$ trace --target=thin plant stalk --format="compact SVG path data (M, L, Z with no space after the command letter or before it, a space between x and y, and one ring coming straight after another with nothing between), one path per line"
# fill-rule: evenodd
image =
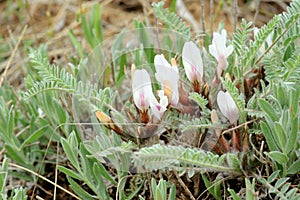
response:
M258 14L259 14L259 10L260 0L255 0L255 5L256 9L253 21L253 25L255 26Z
M210 0L210 34L212 37L213 33L213 22L214 16L213 18L214 6L214 0Z
M238 19L238 4L237 0L233 0L232 4L233 8L234 22L234 29L233 29L235 33L236 31Z
M201 0L200 4L201 6L201 17L200 15L202 26L202 33L205 34L205 19L204 15L205 17L204 8L204 1L206 0Z

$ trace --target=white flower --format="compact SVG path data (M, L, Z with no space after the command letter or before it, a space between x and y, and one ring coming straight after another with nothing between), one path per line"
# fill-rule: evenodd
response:
M225 117L229 120L231 124L235 124L237 121L239 117L239 111L233 99L228 91L227 92L219 91L219 92L217 96L217 103L221 112L222 112Z
M167 96L164 95L164 91L163 90L159 90L158 93L159 98L160 96L160 100L159 104L163 107L167 107L168 105L168 100Z
M157 119L161 119L162 116L167 109L168 104L168 100L167 96L164 95L164 91L163 90L159 90L158 95L160 98L160 102L158 103L159 102L155 99L152 99L154 100L150 102L150 106L152 111L154 115Z
M215 32L213 34L213 38L212 43L213 44L209 45L209 52L217 59L218 63L218 68L222 70L226 69L228 65L227 59L229 55L233 52L233 46L231 45L230 44L227 48L226 45L226 40L227 34L226 30L223 29L221 33Z
M164 55L160 54L162 55L156 55L154 59L154 63L156 71L155 76L157 80L161 85L165 95L167 96L169 101L173 106L177 105L178 101L179 101L178 86L179 77L178 70L177 66L171 66L164 57Z
M194 83L195 82L201 82L203 75L203 63L200 51L196 45L191 41L190 42L186 42L184 45L182 53L182 60L184 67L186 75L190 82Z
M150 103L151 100L155 99L153 92L152 93L151 81L150 77L147 71L143 69L139 70L135 70L133 74L132 86L133 96L134 102L138 109L142 111L146 111L149 107Z
M163 114L167 109L168 101L168 97L164 96L163 91L159 92L160 102L158 102L153 93L152 90L150 77L147 71L143 69L139 70L133 70L133 76L132 87L134 103L140 111L145 112L149 107L150 106L153 113L156 118L161 119L161 118Z

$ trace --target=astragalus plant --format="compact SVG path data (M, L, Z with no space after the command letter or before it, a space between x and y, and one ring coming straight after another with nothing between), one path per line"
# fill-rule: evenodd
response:
M252 23L243 20L236 32L232 36L224 29L218 30L201 40L193 39L190 29L177 15L162 7L164 3L155 3L152 8L157 20L163 24L164 28L153 27L138 20L134 21L135 30L124 30L115 37L105 40L94 29L100 26L94 26L95 17L99 17L99 7L95 6L91 17L82 16L83 29L89 42L93 48L93 52L83 52L74 35L70 35L82 58L77 64L72 63L66 68L49 63L45 49L32 50L29 57L33 73L26 78L27 91L23 93L22 100L33 107L36 114L39 108L48 122L35 125L44 131L35 133L35 137L30 140L20 151L14 151L20 143L9 137L9 121L0 128L1 138L8 140L7 153L10 158L18 158L24 161L20 164L29 168L30 162L27 145L41 138L60 142L64 156L59 156L58 170L66 175L69 183L77 198L88 199L194 199L210 198L219 199L225 198L240 199L299 199L299 172L300 168L299 133L300 59L300 0L294 0L286 12L276 16L268 23L259 29L253 27ZM0 116L6 119L10 111L3 108ZM68 164L64 165L65 158Z

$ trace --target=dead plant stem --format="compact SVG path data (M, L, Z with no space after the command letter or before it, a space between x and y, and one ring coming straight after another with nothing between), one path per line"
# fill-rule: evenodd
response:
M257 24L256 23L257 17L259 13L259 10L260 0L255 0L255 8L256 6L255 10L256 9L253 21L253 25Z
M191 192L179 176L177 172L178 171L173 170L174 173L177 179L181 186L184 190L189 196L190 199L192 200L196 200Z

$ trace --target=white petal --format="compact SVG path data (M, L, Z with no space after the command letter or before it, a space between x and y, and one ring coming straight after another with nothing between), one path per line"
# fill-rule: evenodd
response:
M162 96L164 97L160 98L160 104L161 106L166 108L168 105L168 98L166 96Z
M159 101L160 105L162 105L163 107L167 107L168 105L168 100L167 96L164 95L164 91L163 90L159 90L158 93L159 98L160 96L160 103Z
M229 45L226 49L226 58L228 58L230 56L234 49L233 45Z
M177 85L173 87L173 90L172 99L170 103L172 104L170 105L176 106L178 104L179 98L178 84L175 84Z
M165 97L164 92L163 90L162 90L157 90L157 93L160 98L162 98L164 95Z
M217 102L220 110L223 114L229 120L231 124L235 124L238 119L239 115L239 112L237 107L234 101L228 91L227 92L219 91L218 95L217 96Z
M200 76L198 81L200 81L202 79L203 73L203 63L200 51L198 47L191 41L190 42L186 42L184 45L182 53L182 59L185 71L188 78L192 83L193 81L192 71L192 67L195 67Z
M157 102L157 101L155 98L151 100L150 103L151 110L155 117L160 120L162 116L167 109L166 106L163 105Z
M225 55L226 53L226 37L225 39L222 35L218 34L217 33L215 40L215 45L217 49L219 56L221 55Z
M228 108L226 103L225 102L226 96L224 92L223 91L219 91L217 97L217 103L221 112L227 117Z
M220 55L218 59L218 64L217 68L220 68L217 70L221 70L219 71L221 72L226 69L228 65L227 58L225 56L221 55Z
M166 108L158 107L161 105L158 105L150 104L152 112L156 118L160 120L162 116L166 110Z
M166 60L163 55L156 55L154 61L156 71L155 76L157 80L161 85L163 90L166 89L163 87L169 87L169 90L172 91L172 97L171 102L174 106L175 105L177 104L179 99L178 94L178 83L179 79L178 68L175 66L171 66ZM170 83L169 84L168 86L163 85L166 83Z
M219 56L217 51L215 45L211 44L210 46L209 44L209 53L214 57L215 57L217 60Z
M171 83L172 91L174 86L178 85L179 76L177 72L174 70L164 67L160 67L159 70L156 70L155 76L158 82L164 87L163 85L166 80Z
M154 65L157 66L162 66L171 67L170 63L166 60L163 54L159 55L156 55L154 59Z
M156 71L155 75L156 79L162 86L163 87L164 82L169 79L170 73L172 73L171 69L165 66L163 66L155 65ZM176 75L176 72L175 73Z
M195 81L193 80L192 71L192 65L191 67L190 63L188 63L184 60L182 60L184 67L185 73L189 81L191 82Z
M135 70L132 82L132 89L134 102L137 107L141 110L147 109L149 106L149 97L151 94L153 95L151 84L151 80L149 75L147 71L143 69L141 70ZM142 96L145 98L141 99L141 97Z
M223 29L221 34L217 32L214 32L213 34L213 38L211 48L209 45L210 52L218 61L218 58L222 55L226 56L226 41L227 33L225 29Z
M164 80L166 80L166 76L170 76L168 75L172 70L172 66L170 65L166 59L165 59L163 54L159 55L156 55L154 59L154 63L156 71L156 74L155 74L157 81L163 84ZM177 68L178 67L173 67L173 68Z
M224 29L223 28L221 34L223 41L223 43L226 43L227 33L228 32Z

